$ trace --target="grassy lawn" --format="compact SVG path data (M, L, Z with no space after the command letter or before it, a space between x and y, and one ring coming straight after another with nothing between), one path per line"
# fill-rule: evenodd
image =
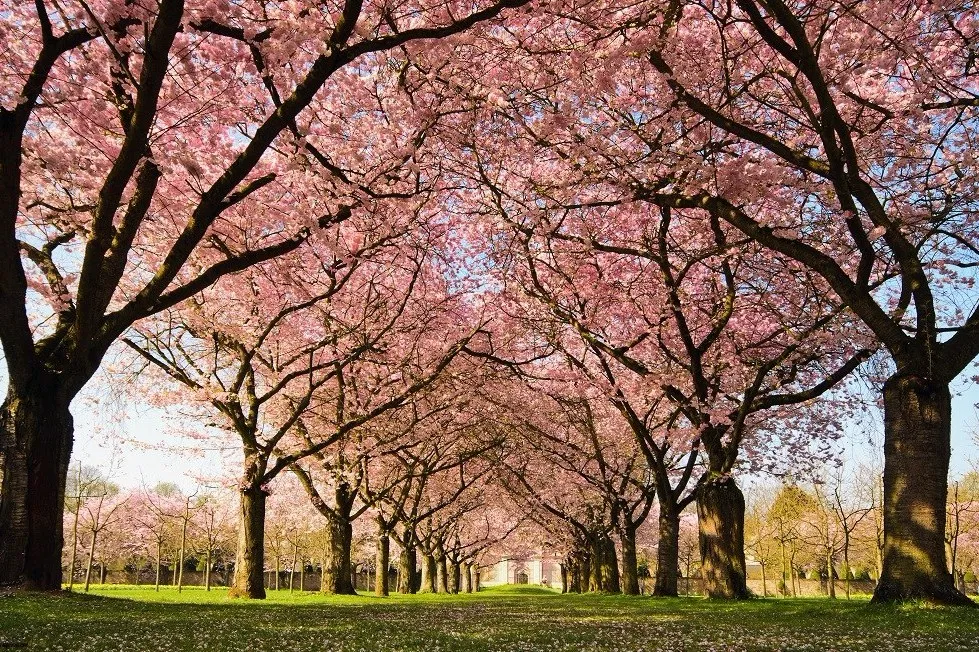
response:
M517 651L598 650L602 651L761 650L949 650L979 650L979 610L918 607L874 608L864 601L790 600L757 600L736 605L696 599L669 600L618 596L564 596L541 589L498 589L462 596L322 597L315 594L274 593L264 602L231 601L222 590L187 589L183 591L112 587L85 595L46 596L18 595L0 597L0 649L95 652L325 651L342 652L413 650L440 651Z

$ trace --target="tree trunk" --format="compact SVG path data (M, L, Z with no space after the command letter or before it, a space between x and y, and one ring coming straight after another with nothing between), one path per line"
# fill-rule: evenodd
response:
M264 584L264 550L265 540L264 531L267 494L261 487L252 485L241 491L239 534L233 584L229 592L229 596L253 599L264 599L266 595Z
M928 380L922 375L899 373L888 379L884 387L885 425L884 448L884 545L882 571L872 601L876 603L920 599L939 604L972 605L972 601L957 589L945 563L945 531L948 469L950 458L951 400L948 384Z
M78 524L81 501L81 465L79 462L77 485L79 487L73 517L72 540L70 558L68 566L68 591L72 590L74 582L75 569L77 550L77 542Z
M436 576L437 572L435 556L424 551L423 556L421 578L421 585L420 592L427 592L432 593L436 592Z
M709 598L744 599L751 597L746 582L746 565L744 549L744 519L745 505L744 496L734 480L727 475L704 483L698 491L697 504L699 527L699 543L702 561L702 572L705 593Z
M578 590L575 592L582 593L586 593L589 589L590 579L592 575L591 570L592 559L588 552L582 551L579 556L577 584Z
M561 589L561 593L564 594L569 592L569 583L568 564L566 560L564 563L560 564Z
M460 592L465 593L472 593L471 584L471 564L467 562L462 564L460 576Z
M205 566L204 570L205 590L210 592L211 586L211 561L212 551L209 546L206 551Z
M352 526L348 519L334 516L327 518L326 543L321 588L321 593L343 595L355 595L356 593L352 580L351 549L352 541Z
M62 584L63 512L68 467L73 441L73 421L69 408L71 398L53 375L39 373L19 392L11 385L0 409L0 460L3 464L0 498L0 585L21 585L29 590L60 591Z
M382 526L379 530L377 543L376 558L376 563L375 594L381 597L385 597L389 595L389 579L388 570L390 563L390 541L388 533Z
M620 531L620 541L622 552L622 592L627 595L640 595L640 590L638 574L638 564L636 548L636 535L635 528L627 526Z
M766 567L766 563L760 563L762 578L763 597L767 599L767 590Z
M658 523L659 529L658 533L657 566L653 595L661 597L678 597L679 540L680 522L679 516L667 510L661 510Z
M788 597L789 590L786 582L787 576L787 565L786 548L784 539L780 539L781 575L781 586L779 587L777 592L781 592L784 597Z
M417 549L413 544L402 541L402 549L399 556L398 575L398 592L402 594L414 594L416 591L416 585L415 581L417 561Z
M89 553L85 577L84 592L88 593L90 585L90 579L92 570L97 537L97 532L93 532Z
M160 591L161 576L162 554L162 541L158 540L157 544L155 584L155 591Z
M457 561L453 561L449 566L448 583L449 584L448 589L450 593L457 594L460 592L462 570L461 563Z
M826 565L827 575L827 590L829 599L836 599L835 583L834 578L834 574L833 555L831 551L827 555Z
M183 521L180 547L178 560L178 575L177 586L178 592L182 592L182 585L185 558L186 544L186 540L188 521L188 516L185 514Z
M445 553L440 553L436 559L436 591L439 593L449 593L448 578L448 562Z
M621 589L619 572L613 540L606 534L595 538L593 545L591 567L591 577L589 583L589 590L594 592L609 593L619 593Z

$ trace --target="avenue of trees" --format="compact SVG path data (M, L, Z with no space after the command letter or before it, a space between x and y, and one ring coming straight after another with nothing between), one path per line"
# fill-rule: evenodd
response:
M373 568L377 593L475 590L482 563L506 547L559 553L564 590L639 593L643 568L655 567L654 594L674 597L694 566L711 598L747 599L747 555L775 572L776 591L791 592L800 570L849 582L857 568L876 578L875 602L920 599L967 606L966 574L975 571L977 477L972 472L949 482L953 383L967 382L979 350L977 134L979 130L979 12L970 2L894 0L643 0L416 0L410 1L133 0L0 2L0 335L6 372L0 426L0 584L51 591L120 565L180 585L186 565L228 575L232 595L263 599L269 573L302 588L307 568L318 570L323 592L351 593L354 567ZM127 489L100 472L70 463L74 439L72 403L111 354L120 362L105 376L117 392L178 411L198 440L238 449L238 466L190 494L175 484ZM837 441L855 421L877 408L883 413L882 466L841 477ZM792 479L762 490L742 491L748 474Z

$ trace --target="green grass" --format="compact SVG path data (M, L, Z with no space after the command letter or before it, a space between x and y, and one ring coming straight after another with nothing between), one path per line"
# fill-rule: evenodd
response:
M865 601L791 600L767 599L735 604L693 599L657 599L616 596L563 596L540 588L505 588L458 596L427 595L378 598L371 596L326 597L308 593L272 592L266 601L229 600L224 590L163 589L159 592L141 587L105 587L86 595L13 595L0 597L0 648L26 643L28 650L103 652L134 651L339 652L421 650L433 652L462 651L566 651L809 650L969 650L979 650L979 610L930 608L925 606L871 607Z

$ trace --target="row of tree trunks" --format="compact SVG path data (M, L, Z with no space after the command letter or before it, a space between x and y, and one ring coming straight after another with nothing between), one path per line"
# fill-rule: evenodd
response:
M924 597L939 603L971 604L956 587L945 561L945 491L950 453L950 396L947 386L928 385L916 377L901 376L890 379L885 387L886 444L885 449L885 530L883 574L874 598L877 602ZM72 419L66 404L42 392L30 400L9 393L0 410L0 450L3 456L3 489L0 506L6 530L0 534L0 566L3 583L45 588L61 583L61 567L44 563L62 543L61 536L51 539L39 535L53 527L60 535L62 525L26 519L26 514L51 514L63 503L64 483L44 484L40 478L66 478L71 446ZM751 595L746 586L743 540L744 497L733 479L703 484L697 500L705 590L710 597L743 599ZM261 599L266 595L263 582L265 494L261 487L248 487L241 492L241 523L233 595ZM563 586L568 593L582 590L581 576L589 577L589 589L618 593L619 576L615 564L609 562L608 544L596 547L594 570L584 561L565 563ZM678 518L660 517L660 540L655 595L677 595L676 545ZM350 525L337 528L323 580L328 592L353 593L349 563ZM623 578L626 592L638 592L638 578L632 573L633 545L623 539ZM426 556L425 565L429 572L425 590L436 591L435 557ZM40 445L58 454L34 456L42 461L28 470L29 450ZM401 567L398 591L409 592L411 584L400 579L409 577ZM386 591L386 577L378 584Z

